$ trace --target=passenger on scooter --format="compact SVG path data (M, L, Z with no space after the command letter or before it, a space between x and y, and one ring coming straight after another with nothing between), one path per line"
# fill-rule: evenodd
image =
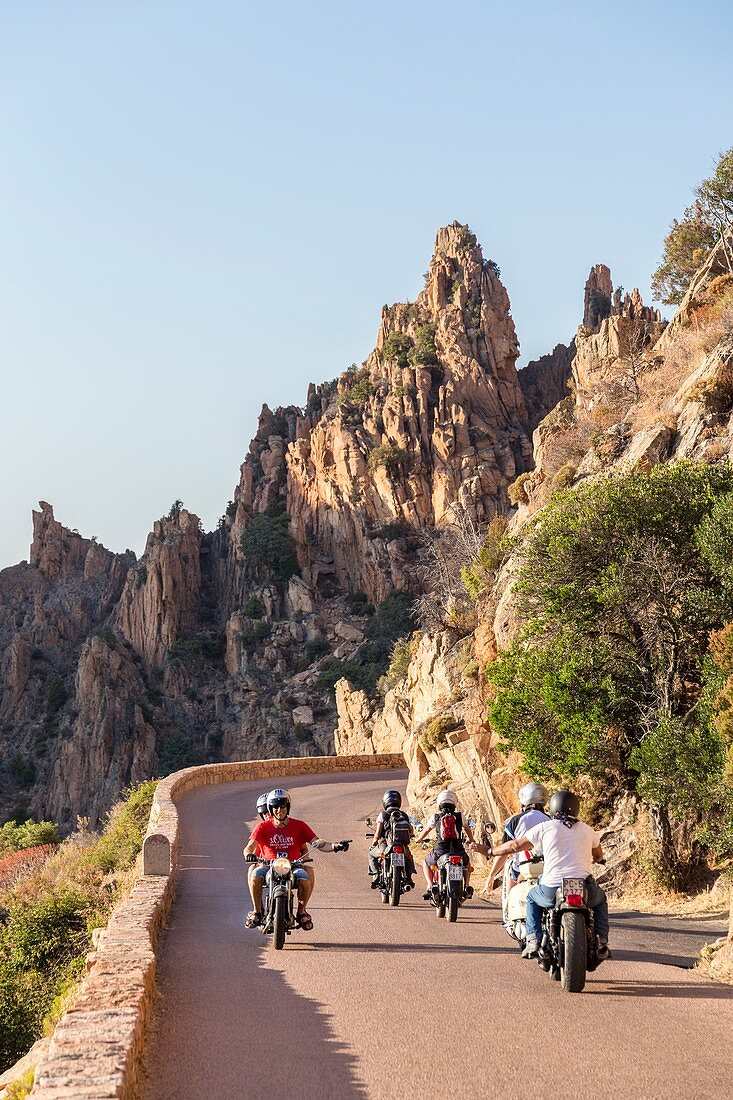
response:
M598 959L603 960L609 957L608 941L609 929L608 907L605 894L591 874L591 865L604 859L599 833L578 819L580 807L578 797L570 791L562 790L553 795L549 804L550 820L533 826L519 838L500 845L493 851L495 855L506 855L533 848L544 857L544 868L540 881L527 896L526 925L527 938L522 958L532 958L538 954L542 931L541 909L551 908L555 902L556 891L564 878L584 878L588 891L588 902L594 912Z
M470 885L471 868L469 857L461 837L465 833L473 850L476 846L471 828L457 809L457 797L452 790L444 790L438 795L436 811L427 822L421 834L417 839L417 843L423 842L434 829L437 836L433 849L424 860L423 868L427 889L423 896L423 900L432 900L434 886L432 871L441 855L462 855L464 869L464 898L473 897L473 889Z
M261 821L254 829L244 851L245 859L249 862L257 862L258 858L271 860L283 852L291 862L303 857L308 853L308 844L320 851L330 850L336 852L348 850L349 842L345 841L331 843L318 838L314 831L303 821L290 817L291 799L288 790L274 789L267 795L267 806L269 817ZM293 875L297 884L298 902L297 925L305 931L313 928L312 918L306 909L314 884L304 868L294 868ZM257 927L262 921L262 894L268 867L261 865L256 869L249 882L253 906L244 925L248 928Z
M395 827L406 835L405 854L406 887L411 890L414 886L413 878L415 871L414 859L409 848L409 839L414 837L414 829L407 815L401 809L402 798L398 790L387 789L382 796L383 809L377 817L375 833L369 853L369 875L371 879L371 889L379 888L379 874L380 856L384 854L388 845L395 842Z
M548 790L541 783L531 782L521 787L517 794L521 809L519 813L515 814L506 821L502 837L502 844L520 838L533 826L550 820L544 808L549 798ZM485 894L492 890L508 857L507 853L497 855L494 848L494 856L484 888ZM509 881L509 888L516 883L519 877L519 853L513 858Z

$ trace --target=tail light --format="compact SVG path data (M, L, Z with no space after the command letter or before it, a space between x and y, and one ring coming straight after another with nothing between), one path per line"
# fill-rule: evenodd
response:
M398 853L403 853L405 848L401 845L394 845L393 848L393 852Z
M449 857L449 862L452 864L462 864L463 861L461 856L457 855L453 855Z
M565 897L565 901L568 905L578 907L583 905L583 898L581 894L573 893L568 893Z

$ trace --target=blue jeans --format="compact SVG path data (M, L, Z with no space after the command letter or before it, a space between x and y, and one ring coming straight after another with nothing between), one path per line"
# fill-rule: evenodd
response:
M541 920L541 910L553 907L556 895L557 887L544 885L540 882L528 893L526 908L526 931L527 939L541 940L542 935ZM589 877L586 881L588 892L588 901L594 912L596 935L602 940L607 941L609 933L609 921L607 900L604 892L597 884L593 878Z
M309 879L309 877L305 869L301 868L295 868L292 873L296 882ZM254 876L264 880L269 868L265 865L261 865L254 871Z

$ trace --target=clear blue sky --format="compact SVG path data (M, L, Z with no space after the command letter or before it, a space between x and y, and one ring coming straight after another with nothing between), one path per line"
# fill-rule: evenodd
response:
M580 318L583 282L591 263L608 262L617 283L647 291L669 221L690 201L690 189L733 142L733 15L729 3L560 3L296 2L22 2L0 6L0 515L0 567L27 557L31 509L40 497L54 503L57 518L116 549L142 550L151 522L180 497L211 529L232 495L261 404L303 403L308 382L331 378L372 348L382 303L413 298L421 287L437 227L456 218L468 222L503 269L525 362L571 337Z

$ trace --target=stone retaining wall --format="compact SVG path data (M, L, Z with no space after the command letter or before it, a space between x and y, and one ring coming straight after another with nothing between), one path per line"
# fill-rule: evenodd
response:
M185 769L162 780L157 786L143 851L143 871L131 893L114 914L91 961L77 1000L57 1025L47 1055L38 1063L31 1097L35 1100L134 1100L141 1094L140 1067L145 1034L154 1004L156 955L168 910L173 900L178 846L178 817L175 801L193 788L203 785L314 774L395 769L406 767L402 754L281 759L217 764Z

